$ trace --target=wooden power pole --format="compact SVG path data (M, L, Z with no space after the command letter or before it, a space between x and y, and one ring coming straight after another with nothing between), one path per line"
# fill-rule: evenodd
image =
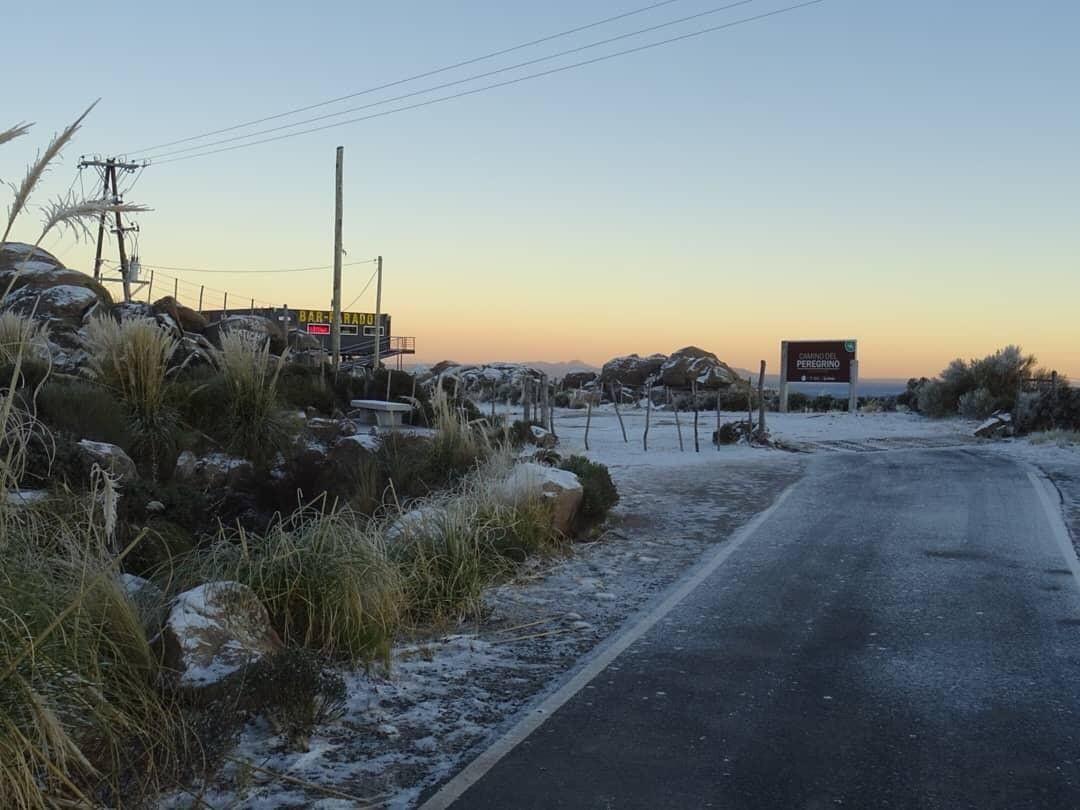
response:
M375 339L373 361L373 373L377 371L379 365L382 335L381 324L381 304L383 260L381 254L377 259L377 287L376 296Z
M146 168L147 162L137 163L127 162L113 158L105 158L81 159L78 165L80 169L91 167L100 170L103 186L102 198L116 205L122 202L118 187L118 175L120 171L132 172ZM113 230L117 238L120 262L120 280L123 284L125 302L131 300L132 267L127 254L125 240L125 233L138 230L138 226L125 226L119 210L115 214L115 226ZM94 269L94 280L101 280L102 255L105 233L106 213L102 212L99 221Z
M336 176L334 246L332 307L333 311L331 326L331 347L333 368L335 372L339 371L341 356L341 294L342 272L342 238L343 216L343 146L338 146L336 152Z

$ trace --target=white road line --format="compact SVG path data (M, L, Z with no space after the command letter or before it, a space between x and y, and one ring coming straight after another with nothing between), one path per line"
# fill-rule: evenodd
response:
M530 711L502 737L479 755L421 806L419 810L445 810L512 750L534 732L551 716L606 668L623 652L659 622L739 549L784 502L799 482L795 482L781 493L773 505L753 519L730 539L705 558L652 610L642 615L634 625L625 628L598 651L569 681Z
M1064 521L1057 495L1057 491L1047 479L1032 472L1028 472L1028 476L1044 509L1051 531L1078 585L1080 585L1080 561Z

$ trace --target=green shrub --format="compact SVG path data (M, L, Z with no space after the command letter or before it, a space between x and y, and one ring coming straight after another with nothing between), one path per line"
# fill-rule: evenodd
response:
M1017 404L1017 394L1023 380L1031 376L1037 362L1032 355L1024 355L1019 346L1008 346L989 356L968 362L961 359L953 360L937 379L918 383L918 410L929 416L938 418L958 414L963 396L981 390L985 392L968 398L968 413L984 412L991 413L997 410L1014 410Z
M340 404L336 394L331 371L325 366L316 368L290 363L283 367L279 381L279 386L282 402L291 407L302 410L312 406L322 414L330 416Z
M583 528L597 524L603 521L612 507L619 501L618 491L606 466L581 456L572 456L563 462L562 469L570 471L577 476L583 487L583 499L578 518L579 525Z
M131 427L122 404L111 392L101 386L75 378L55 376L48 380L38 393L36 398L38 418L55 432L65 432L78 439L86 439L114 444L129 452L132 447Z
M970 419L983 420L992 415L996 409L997 401L987 388L977 388L960 396L958 402L958 409L961 416Z
M359 524L356 516L345 510L330 510L308 507L274 523L263 537L240 531L222 531L216 541L181 564L180 582L188 586L208 581L233 580L251 587L267 607L275 628L286 643L304 646L339 659L370 661L377 657L388 659L392 638L397 629L402 609L401 583L394 566L388 560L381 537Z

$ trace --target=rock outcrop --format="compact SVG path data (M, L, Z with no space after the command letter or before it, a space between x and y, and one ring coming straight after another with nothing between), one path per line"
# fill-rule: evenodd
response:
M675 352L665 360L660 369L661 382L669 387L682 389L696 387L700 389L714 389L723 388L736 384L739 380L738 374L713 353L690 345Z
M656 354L643 358L635 354L610 359L602 368L599 379L603 384L614 383L636 387L645 385L649 380L657 377L661 368L667 359L666 355Z

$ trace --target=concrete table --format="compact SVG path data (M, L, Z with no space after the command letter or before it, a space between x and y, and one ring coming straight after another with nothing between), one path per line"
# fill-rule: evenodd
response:
M354 410L356 420L366 424L371 424L381 427L401 427L404 423L404 415L412 411L412 406L407 404L374 400L353 400L349 403Z

